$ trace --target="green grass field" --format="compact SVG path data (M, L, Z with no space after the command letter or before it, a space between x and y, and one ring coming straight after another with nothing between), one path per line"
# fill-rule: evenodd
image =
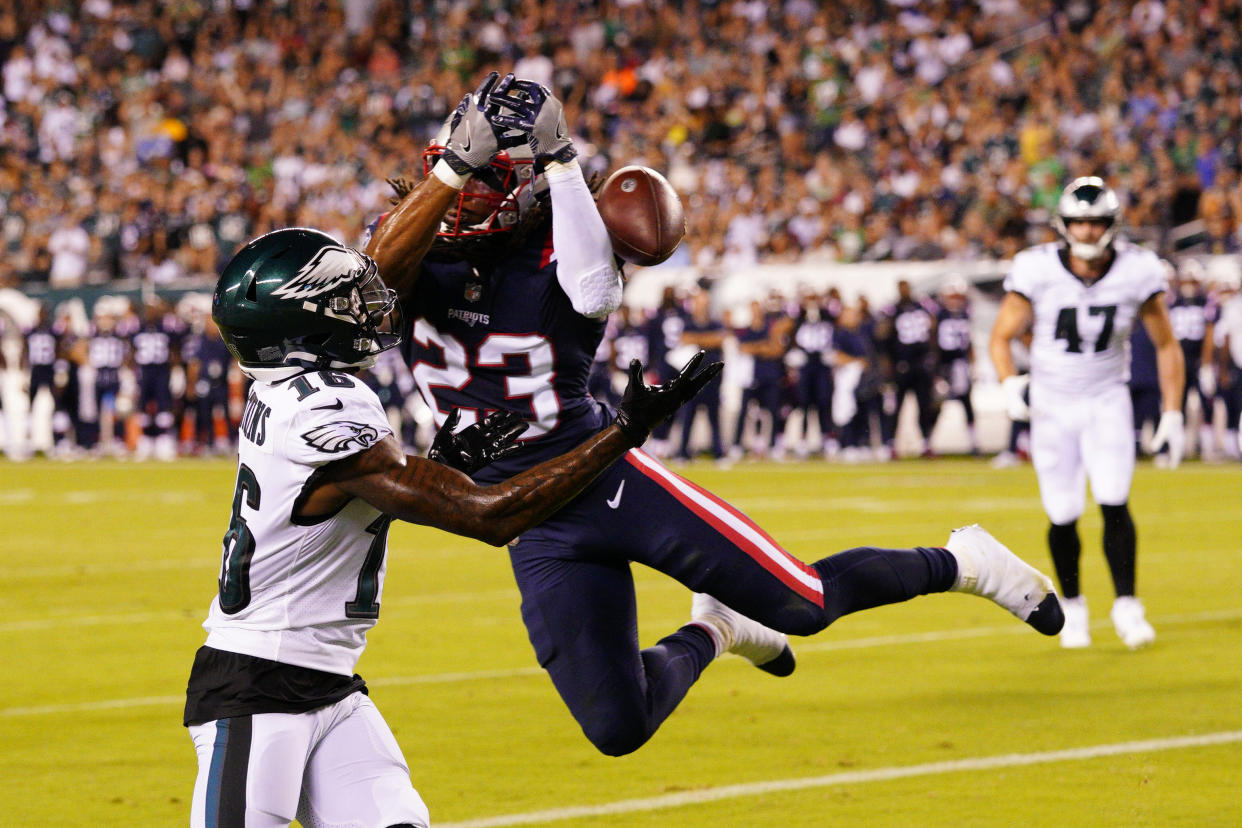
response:
M1139 467L1132 502L1139 528L1139 586L1159 638L1150 650L1127 652L1107 621L1112 591L1099 547L1098 510L1083 517L1084 588L1093 609L1093 648L1065 652L986 601L958 595L933 596L848 617L812 639L795 641L800 667L790 679L773 679L732 656L715 663L651 743L632 756L612 760L594 752L534 662L518 613L518 600L504 551L418 527L393 527L381 621L359 666L404 750L415 782L439 826L849 826L1234 826L1242 824L1242 523L1236 510L1242 467L1190 465L1173 472ZM0 686L0 826L161 826L186 824L196 759L180 718L185 679L213 590L235 471L231 461L187 461L172 465L103 462L0 464L1 645L7 678ZM809 560L856 545L939 545L953 526L977 521L1048 572L1044 522L1031 469L992 470L983 462L942 460L847 467L819 463L688 467L683 473L747 511L794 553ZM647 644L684 622L691 601L686 590L658 573L639 571L642 638Z

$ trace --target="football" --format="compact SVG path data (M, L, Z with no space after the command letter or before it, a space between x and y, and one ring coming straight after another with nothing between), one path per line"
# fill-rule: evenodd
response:
M655 265L667 260L677 248L685 234L685 217L681 200L669 182L659 172L643 166L631 165L617 170L602 185L597 198L597 206L609 234L614 252L627 262L643 266Z

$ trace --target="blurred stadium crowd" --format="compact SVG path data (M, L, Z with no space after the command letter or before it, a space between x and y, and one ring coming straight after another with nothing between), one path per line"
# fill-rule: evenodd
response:
M584 167L602 172L633 162L664 170L687 204L688 237L673 261L712 274L760 264L1006 259L1030 243L1051 239L1047 219L1063 184L1075 175L1102 174L1121 195L1128 234L1171 258L1238 253L1242 237L1242 3L1237 0L1106 2L977 2L688 0L414 2L410 0L152 0L35 4L0 0L0 285L43 297L83 286L142 285L150 299L162 288L210 287L223 263L249 238L280 226L314 226L352 244L391 194L386 177L419 173L421 150L448 111L487 68L504 67L547 84L563 99ZM939 341L968 293L952 281L933 296L905 296L886 312L838 295L773 296L728 318L714 309L700 336L681 337L708 281L688 294L670 297L652 318L615 317L600 363L642 347L657 369L679 344L716 342L732 356L741 412L764 411L765 435L741 447L775 453L785 415L810 406L824 416L814 450L891 453L895 403L908 392L917 402L924 437L943 400L962 399L962 358ZM59 412L55 429L66 452L108 449L164 454L227 448L239 396L200 303L129 305L110 299L101 305L48 307L44 326L23 332L22 363L36 397L36 365L45 365ZM381 364L376 380L397 408L413 409L407 371ZM1191 275L1209 323L1234 287ZM1223 395L1237 367L1224 338L1206 361ZM927 349L905 354L897 331L917 330ZM739 424L730 423L712 453L726 458ZM918 308L927 320L896 326L898 315ZM144 372L150 358L168 368Z
M636 161L667 172L689 207L688 258L699 266L812 256L828 261L1007 257L1028 241L1067 179L1082 174L1101 174L1121 193L1127 221L1160 247L1236 252L1242 203L1238 141L1242 131L1242 4L1235 0L1108 2L912 2L904 0L822 4L804 0L479 2L342 0L19 3L0 1L0 209L3 213L0 283L68 286L134 276L162 284L185 275L211 275L244 240L278 226L311 225L353 241L390 194L384 178L420 165L420 151L452 105L487 67L505 66L546 84L567 102L569 122L588 168L605 170Z

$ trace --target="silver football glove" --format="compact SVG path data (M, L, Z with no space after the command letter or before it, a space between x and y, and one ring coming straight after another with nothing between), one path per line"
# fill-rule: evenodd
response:
M564 114L563 104L544 85L528 80L516 80L492 93L492 101L511 110L506 112L497 107L489 110L488 118L497 127L519 131L525 134L538 168L542 168L549 160L564 163L576 158L577 151L570 136Z
M465 96L448 119L450 132L441 157L456 174L464 176L471 175L487 167L498 152L524 142L527 136L524 132L516 132L506 135L507 128L496 124L488 117L498 115L500 104L495 100L498 95L503 97L515 78L511 73L502 78L494 71L489 73L475 90Z

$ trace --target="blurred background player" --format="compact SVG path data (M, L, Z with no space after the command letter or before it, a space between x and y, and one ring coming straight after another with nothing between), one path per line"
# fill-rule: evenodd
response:
M1242 294L1235 285L1229 285L1223 290L1220 317L1215 330L1216 348L1216 361L1219 368L1219 385L1225 408L1224 455L1236 460L1242 456Z
M792 366L796 374L794 390L794 407L802 413L802 437L794 450L800 459L812 453L809 438L812 410L814 410L819 434L819 449L825 457L835 456L839 445L832 417L833 375L833 321L825 297L813 292L807 292L802 301L792 337L793 346L789 354L797 364Z
M84 425L83 447L97 454L119 455L125 451L119 414L129 413L130 403L122 400L122 372L130 358L131 350L127 332L120 328L128 307L128 302L122 298L105 296L98 300L93 310L94 319L85 344L85 364L80 374L82 393L81 419Z
M954 277L947 282L941 293L941 301L936 314L936 331L935 369L938 383L944 390L940 396L946 401L956 401L963 407L966 421L970 453L976 456L979 452L975 423L975 414L971 397L973 389L974 356L971 333L971 317L967 294L969 289L965 279Z
M711 293L702 286L696 286L689 296L689 310L684 314L681 341L683 349L703 350L709 362L721 361L723 357L723 345L728 333L711 311ZM692 429L697 413L703 410L710 435L709 451L713 459L720 462L726 459L721 417L721 378L717 377L706 385L699 395L679 412L677 418L680 428L678 449L672 456L682 460L691 460L690 444Z
M786 354L794 320L783 312L775 303L752 299L749 304L749 319L745 326L732 329L740 354L750 357L753 365L749 382L743 386L735 423L733 441L733 454L751 454L758 457L779 456L783 453L784 433L786 424L785 405ZM754 426L753 436L747 433L752 413Z
M663 289L660 303L644 325L647 342L649 380L656 383L665 382L679 370L670 362L670 355L681 353L682 335L685 319L683 309L675 288L670 285ZM649 450L657 457L666 457L672 452L669 443L672 424L671 420L653 431L652 440Z
M21 360L24 368L29 371L28 445L31 452L51 456L54 444L54 420L60 395L56 383L56 366L59 355L59 344L48 304L42 303L39 308L37 321L25 334Z
M141 326L132 336L132 359L137 371L137 399L136 414L141 431L135 453L136 460L153 456L165 462L176 458L177 450L173 429L175 424L172 388L172 371L181 362L181 342L184 335L184 324L158 297L151 297L143 303L143 318Z
M833 337L834 393L832 404L833 420L840 434L841 458L844 462L852 463L864 461L871 456L873 427L882 415L881 376L877 360L875 344L865 324L861 304L844 306L837 318Z
M193 423L194 451L207 454L225 454L231 451L236 432L229 414L229 387L232 358L214 320L208 317L204 323L202 330L191 334L185 339L182 354L185 363L187 404Z
M1116 239L1122 207L1115 193L1097 176L1071 181L1058 200L1054 223L1061 240L1027 249L1016 256L1005 284L1006 293L991 335L990 352L1013 419L1031 418L1031 454L1049 524L1048 543L1065 602L1066 623L1060 642L1068 648L1090 645L1088 611L1078 583L1081 546L1076 523L1085 506L1084 484L1088 480L1104 519L1103 545L1116 596L1111 613L1116 632L1129 648L1144 646L1156 637L1136 593L1136 533L1128 502L1135 461L1133 413L1127 384L1130 329L1141 320L1155 346L1164 409L1153 440L1153 449L1168 443L1171 467L1179 464L1184 446L1184 422L1181 411L1184 370L1182 352L1170 326L1165 299L1165 271L1159 259L1147 250ZM1025 395L1028 378L1016 375L1010 344L1032 329L1029 407Z
M902 278L898 283L898 300L882 313L877 335L883 344L882 354L886 361L895 396L891 404L886 401L882 429L882 440L890 455L896 457L895 438L901 408L907 396L913 393L917 411L917 423L923 442L922 454L931 457L930 437L937 415L932 397L933 377L933 349L936 320L936 304L929 299L915 300L910 282Z
M1192 412L1198 422L1198 453L1201 458L1210 458L1215 451L1212 427L1215 391L1214 356L1214 341L1213 330L1219 310L1208 294L1204 266L1194 259L1186 259L1173 273L1171 299L1168 310L1172 329L1182 349L1186 374L1186 383L1183 395L1182 410L1188 424L1192 422ZM1192 391L1196 400L1193 413L1189 405Z

